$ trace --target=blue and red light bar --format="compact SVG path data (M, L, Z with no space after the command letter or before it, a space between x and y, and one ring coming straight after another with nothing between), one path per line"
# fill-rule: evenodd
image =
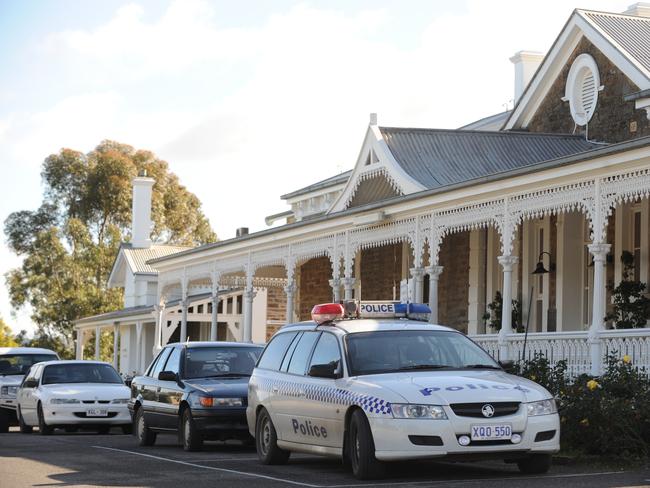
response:
M409 318L422 319L426 320L431 311L428 305L412 303L403 303L391 301L372 301L368 302L347 302L343 305L338 303L317 304L312 310L312 319L318 324L339 320L346 318Z

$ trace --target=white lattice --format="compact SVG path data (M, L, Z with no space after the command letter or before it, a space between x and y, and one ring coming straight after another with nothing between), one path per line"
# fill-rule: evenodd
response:
M629 330L613 330L602 332L602 339L604 343L604 355L614 355L619 358L629 356L634 366L650 371L650 329L633 329Z

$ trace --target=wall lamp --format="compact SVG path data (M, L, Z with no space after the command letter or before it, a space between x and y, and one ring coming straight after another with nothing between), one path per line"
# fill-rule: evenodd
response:
M551 260L551 254L543 250L539 255L537 264L535 270L530 274L536 275L547 274L551 272L555 271L555 266ZM543 256L544 254L548 255L549 259L549 267L550 271L545 268L543 262Z

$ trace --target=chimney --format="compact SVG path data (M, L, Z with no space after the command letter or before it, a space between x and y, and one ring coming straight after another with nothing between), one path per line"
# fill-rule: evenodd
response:
M515 66L515 82L514 103L516 104L531 80L534 74L544 58L544 54L532 51L518 51L510 60Z
M623 12L623 14L632 16L645 17L650 17L650 3L644 2L637 2L637 3L630 5L627 10Z
M155 180L146 176L146 172L133 179L132 217L132 246L135 248L149 248L152 243L150 237L152 227L151 216L151 210L152 190Z
M236 230L236 236L237 238L245 236L249 234L249 228L247 227L241 227L237 229Z

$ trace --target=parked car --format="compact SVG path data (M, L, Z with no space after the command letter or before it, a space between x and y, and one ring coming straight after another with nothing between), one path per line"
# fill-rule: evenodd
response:
M131 433L131 420L127 406L130 391L112 365L97 361L76 361L49 361L36 364L29 369L18 391L18 419L21 432L28 433L37 425L41 435L50 435L57 427L62 427L69 431L80 429L93 429L101 433L108 433L112 426L121 426L124 433Z
M249 434L246 419L248 381L263 347L252 344L221 342L189 342L169 345L162 349L145 374L132 379L129 407L132 413L138 446L154 445L158 433L175 433L184 449L189 451L202 449L203 440L219 440L236 439L252 443L252 438Z
M17 410L17 402L16 398L18 389L26 373L32 365L39 362L59 359L55 352L47 349L24 347L4 347L0 349L0 433L6 433L11 425L18 425Z
M255 436L258 455L263 464L286 464L291 452L304 452L342 457L358 479L381 477L385 461L443 458L477 460L494 458L516 463L524 474L546 473L551 464L551 455L559 450L560 424L555 401L549 392L534 382L509 374L487 353L463 334L453 329L412 319L410 313L428 312L428 307L414 304L372 303L367 305L362 302L360 316L366 309L369 318L357 318L356 310L349 315L340 303L314 306L313 321L285 326L272 338L261 357L249 383L248 425Z

